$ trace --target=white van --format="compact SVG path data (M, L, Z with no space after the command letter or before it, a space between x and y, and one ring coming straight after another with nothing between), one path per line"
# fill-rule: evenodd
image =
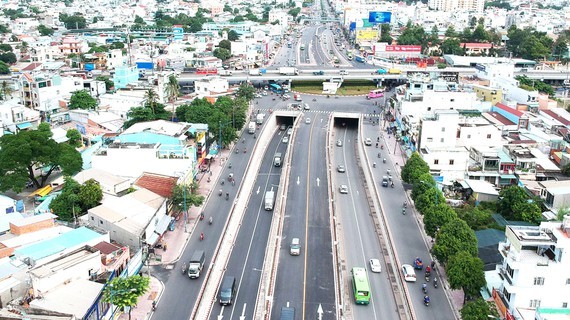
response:
M290 249L290 255L292 255L296 256L300 255L301 246L300 243L300 239L298 238L293 238L291 242Z

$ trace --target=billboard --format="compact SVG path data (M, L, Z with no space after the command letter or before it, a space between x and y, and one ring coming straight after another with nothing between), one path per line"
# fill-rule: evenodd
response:
M421 53L421 51L422 47L417 45L387 45L386 48L386 52L410 52Z
M386 24L391 22L391 18L392 14L391 12L369 11L369 22L375 24Z
M376 40L378 37L378 30L370 29L362 29L356 31L356 40L365 41Z

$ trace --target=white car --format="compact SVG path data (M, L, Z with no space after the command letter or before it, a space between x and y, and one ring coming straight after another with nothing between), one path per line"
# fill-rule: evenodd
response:
M341 147L342 147L342 141L341 140L337 140L336 145L336 146Z
M306 124L310 124L311 122L311 118L306 118L305 122Z
M377 259L370 259L369 262L371 271L376 273L380 273L381 271L381 265L379 260Z
M370 138L366 138L364 143L365 143L366 146L371 146L372 144L372 140Z
M289 136L285 135L282 140L283 143L288 143L289 141Z
M287 135L292 135L293 129L291 128L290 127L287 131Z
M348 192L348 186L346 185L341 185L339 189L339 192L342 194L347 194Z
M337 171L340 173L344 173L345 171L346 170L344 165L338 165L337 167Z
M405 264L403 265L402 266L402 271L404 278L405 281L410 282L416 282L416 277L414 268L410 265L409 264Z

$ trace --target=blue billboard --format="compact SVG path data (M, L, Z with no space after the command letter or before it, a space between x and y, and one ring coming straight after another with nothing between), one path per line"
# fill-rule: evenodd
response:
M391 12L384 12L372 11L370 12L369 13L369 22L375 24L383 24L390 23L392 14Z

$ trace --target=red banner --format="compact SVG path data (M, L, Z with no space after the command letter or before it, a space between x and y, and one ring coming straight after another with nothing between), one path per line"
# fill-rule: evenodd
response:
M420 53L421 51L421 46L411 45L387 45L386 48L386 52L416 52Z

